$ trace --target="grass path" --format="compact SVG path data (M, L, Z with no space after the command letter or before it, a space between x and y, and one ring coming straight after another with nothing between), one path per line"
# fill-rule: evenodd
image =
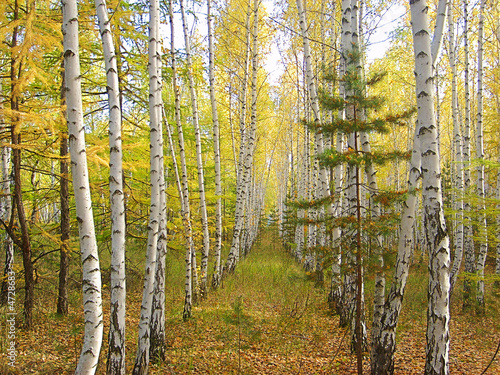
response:
M170 250L167 261L166 322L166 362L150 364L150 374L356 374L355 356L349 352L349 334L338 328L338 318L332 315L326 303L326 290L317 286L304 272L301 266L283 249L275 231L265 229L249 255L239 263L234 274L227 277L220 289L211 291L205 300L193 308L193 318L186 322L182 321L184 273L183 251ZM35 307L34 328L30 333L18 328L16 335L18 354L16 366L13 370L7 366L6 352L8 344L5 334L0 336L0 374L34 374L61 375L74 373L83 337L83 318L80 286L75 285L70 294L70 312L68 316L57 316L54 312L56 293L38 291ZM497 346L500 332L499 297L492 296L488 302L489 309L486 316L481 317L460 313L458 297L452 306L450 365L450 374L480 374L489 362ZM425 361L425 322L427 269L423 263L412 266L398 332L398 343L395 374L422 374ZM142 288L141 262L135 260L143 258L142 247L129 248L127 311L127 374L131 373L135 354ZM109 318L109 289L104 287L104 339L97 374L105 374L105 367ZM500 361L498 357L486 374L500 374ZM367 307L371 305L371 287L373 280L366 281ZM369 373L369 360L365 357L365 374ZM0 315L5 316L6 311L0 308ZM5 318L1 327L5 332Z
M315 287L314 282L305 275L302 269L284 250L273 232L266 230L247 258L240 262L234 274L226 279L221 289L211 292L205 301L193 309L193 319L185 323L180 322L178 317L167 320L168 363L153 367L153 373L162 374L169 370L176 373L230 374L306 374L335 373L334 369L339 367L340 362L331 363L332 353L341 346L342 337L333 333L338 320L330 315L324 296L324 290ZM350 357L338 356L345 361L351 361Z

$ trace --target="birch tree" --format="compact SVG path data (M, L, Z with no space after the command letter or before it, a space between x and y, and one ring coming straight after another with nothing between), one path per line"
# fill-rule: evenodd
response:
M109 109L109 122L110 172L109 184L111 205L111 240L112 252L110 270L111 268L111 283L110 328L108 339L107 374L125 374L125 314L126 308L125 304L126 298L125 269L125 236L126 232L123 184L122 156L121 111L120 94L117 63L107 8L105 0L96 0L95 3L103 49L106 74Z
M147 374L150 356L151 321L155 276L157 272L158 246L160 229L161 213L162 208L161 189L164 183L162 180L164 176L162 170L163 150L161 118L161 79L159 67L160 52L159 47L159 0L151 0L149 7L149 40L148 51L149 95L150 137L150 179L151 193L150 212L148 228L148 237L144 281L139 328L138 343L133 373L134 375Z
M157 360L164 360L165 354L165 274L167 247L167 238L166 173L164 165L163 142L163 119L162 82L161 38L159 30L160 21L158 16L158 20L155 24L157 38L155 46L155 58L157 85L155 92L155 107L158 125L157 138L159 152L158 159L159 206L157 247L156 254L156 271L154 275L153 295L151 311L150 326L150 358Z
M253 12L254 16L252 38L252 66L251 89L251 117L249 126L245 133L244 142L245 149L242 160L240 158L240 169L238 181L235 214L235 220L230 251L224 267L224 273L233 272L239 259L240 253L240 243L244 222L245 201L248 193L251 179L251 173L256 140L257 112L257 75L259 66L258 35L259 28L258 23L260 0L254 0L253 5Z
M202 158L202 147L200 127L199 122L198 103L192 71L191 52L191 44L186 17L185 13L183 0L179 1L181 9L186 55L187 72L188 78L193 120L193 124L195 132L196 154L198 178L198 184L200 200L200 206L202 226L203 236L203 244L201 264L201 280L200 289L202 297L206 295L208 271L208 260L210 244L208 221L206 204L204 170Z
M76 374L94 374L97 367L103 334L101 282L101 275L92 209L86 153L81 91L81 80L79 56L78 23L77 4L75 0L62 0L63 16L63 39L67 113L67 117L69 136L69 147L71 160L74 194L79 234L83 276L83 300L85 324L83 346L76 370Z
M463 5L464 29L463 33L464 47L464 92L465 98L464 121L463 148L464 181L464 192L468 193L470 191L471 183L470 160L471 162L470 129L471 115L469 65L469 24L468 1L464 0ZM472 208L469 200L464 200L464 269L466 273L472 274L476 272L475 261L475 255L473 235L473 229L471 221L471 212ZM471 283L469 279L465 277L464 282L464 307L469 306L470 302Z
M441 33L443 28L436 25L432 45L428 28L427 5L425 0L410 2L412 19L412 29L414 40L415 66L417 82L416 88L418 115L415 131L410 167L408 185L409 196L403 206L401 217L400 232L394 277L385 301L380 323L379 336L373 338L371 357L371 374L394 374L394 354L396 346L396 330L401 309L412 256L413 236L416 214L418 182L425 173L427 179L423 183L422 190L430 189L433 196L428 193L424 199L424 211L426 220L427 246L430 250L431 274L429 281L428 340L426 373L433 373L433 366L440 356L447 364L449 307L449 298L442 293L449 293L449 241L444 223L439 165L439 155L437 141L437 130L434 122L433 103L433 62L437 60L439 49L435 47L442 37ZM446 363L441 369L446 372L448 367ZM443 311L439 311L440 315L435 315L441 306ZM447 354L442 354L438 349L442 349ZM443 335L439 337L440 327ZM443 284L439 290L439 282ZM425 133L427 139L422 139ZM429 203L435 203L435 208ZM434 348L430 343L435 343ZM435 317L437 322L432 321Z
M458 111L457 74L456 61L455 26L452 9L449 9L448 16L448 21L449 29L448 33L449 39L448 50L450 66L452 73L452 80L451 84L452 96L451 100L453 129L453 142L456 166L454 177L454 187L456 191L456 197L454 207L457 212L456 217L456 223L454 237L454 245L455 251L453 263L450 272L450 299L456 282L463 258L464 242L464 226L463 222L464 214L464 204L463 200L464 186L464 176L462 156L462 141L460 121Z
M177 80L177 72L175 50L175 32L172 0L169 0L169 12L171 44L171 57L172 79L175 103L174 104L175 122L177 127L179 150L179 155L181 166L181 184L182 188L181 199L181 213L185 234L186 247L185 266L185 298L183 315L183 319L186 320L191 317L192 299L193 284L192 275L192 260L195 256L195 253L190 214L189 191L186 159L184 139L181 117L181 110L180 95ZM194 284L194 288L198 287Z
M485 0L481 0L480 2L478 32L478 54L477 59L478 67L477 90L477 109L476 132L476 158L479 162L476 172L477 174L476 184L480 207L480 217L478 225L478 230L480 238L479 247L479 251L476 268L479 278L477 288L477 296L478 310L484 312L484 307L485 303L484 298L484 272L488 248L488 242L487 223L485 199L485 169L482 161L484 160L483 121L483 58L484 18Z
M212 111L213 133L214 151L215 173L215 189L216 201L215 224L215 238L214 251L215 263L212 285L218 285L220 281L221 269L222 225L222 202L221 197L222 193L221 180L221 168L219 124L217 107L217 103L215 95L214 55L213 42L212 17L211 6L211 0L207 0L207 23L208 33L209 55L209 82L210 98Z
M420 133L424 221L426 229L426 241L429 248L429 301L427 315L427 337L425 374L447 374L449 370L448 356L449 352L449 281L450 259L449 239L445 222L442 198L440 161L434 112L433 81L433 69L430 36L427 13L427 1L420 0L410 3L412 30L414 41L416 88L418 115L417 119L420 129Z

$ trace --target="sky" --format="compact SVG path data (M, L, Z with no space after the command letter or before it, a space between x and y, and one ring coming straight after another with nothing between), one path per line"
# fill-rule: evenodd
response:
M390 46L390 33L394 31L400 24L402 17L406 10L403 6L394 3L382 17L375 31L367 41L367 62L370 63L379 58L382 58L387 50ZM271 47L271 52L264 66L269 73L270 79L272 84L277 84L279 80L279 76L283 73L284 69L283 65L280 61L279 51L276 43L273 43ZM269 14L273 14L273 0L263 0L263 3Z
M367 42L367 62L371 64L375 59L383 57L390 44L390 34L398 26L405 11L404 6L393 4L383 16L379 23L375 31ZM269 73L270 84L278 84L280 75L284 72L284 67L280 60L279 50L276 43L272 43L271 48L271 52L267 58L264 67ZM189 29L192 33L195 29L197 34L203 36L207 35L206 16L206 5L197 5L196 11L197 17L196 22L192 13L187 13ZM176 34L175 38L176 48L184 48L184 40L182 28L182 22L178 11L175 15L176 29ZM267 14L273 14L274 4L274 0L263 0L262 4L266 8ZM168 41L170 31L166 25L162 32ZM192 3L188 0L186 7L192 9Z

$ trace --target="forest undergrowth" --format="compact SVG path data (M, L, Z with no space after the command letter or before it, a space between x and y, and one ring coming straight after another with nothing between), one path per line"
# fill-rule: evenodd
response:
M356 357L350 350L350 334L344 329L338 328L338 318L330 312L326 299L329 285L319 286L283 248L275 230L269 229L264 231L248 256L240 262L234 274L228 276L220 289L210 291L207 297L193 308L193 319L182 322L183 296L183 261L181 252L169 251L167 267L166 315L166 361L152 361L150 374L345 374L356 373ZM16 336L18 353L16 366L13 371L8 368L6 356L7 343L4 318L2 324L0 374L70 374L74 372L80 352L83 335L83 316L78 289L76 284L70 299L70 312L67 317L54 314L56 293L41 285L38 291L34 319L37 323L29 333L18 327ZM481 374L489 363L497 347L500 331L499 298L489 291L485 316L477 316L472 312L462 313L460 297L454 298L452 309L450 367L450 374ZM396 374L422 374L425 361L425 333L427 266L422 262L412 267L398 332L398 343L396 355ZM137 328L141 303L140 250L129 252L126 347L127 353L127 373L131 373L137 343ZM97 374L104 374L109 320L109 303L104 303L105 336ZM500 358L496 358L485 374L500 374ZM373 281L367 277L366 300L370 300ZM365 371L369 374L369 356L365 355ZM109 301L109 289L105 287L104 301ZM5 317L6 311L3 307L0 314Z

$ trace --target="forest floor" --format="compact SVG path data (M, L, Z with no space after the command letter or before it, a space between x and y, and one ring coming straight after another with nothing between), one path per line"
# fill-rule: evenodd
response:
M165 361L150 364L150 374L356 374L356 358L350 351L350 339L348 330L338 328L338 318L332 314L326 301L327 289L318 285L283 248L275 232L270 230L264 232L247 258L240 262L235 273L227 278L220 289L213 291L193 309L193 318L184 323L181 318L183 303L183 260L180 252L171 251L167 265L166 337L167 348ZM83 331L83 315L77 289L72 293L70 315L62 317L53 313L55 296L39 292L34 316L35 326L30 333L18 328L16 337L18 354L16 366L12 371L7 365L6 352L8 343L4 333L0 340L0 374L70 374L74 372L81 346ZM491 360L498 345L500 326L498 315L499 299L491 297L490 307L483 317L462 313L457 299L452 308L450 363L450 374L481 374ZM425 365L426 265L418 264L413 266L405 301L399 326L395 374L422 374ZM138 263L129 267L127 306L127 374L131 373L136 345L141 296L141 278ZM105 335L97 374L105 374L107 339ZM500 358L496 357L486 374L500 374ZM109 303L104 303L105 334L108 330ZM369 374L369 355L364 360L365 371ZM367 284L367 302L371 299L368 279ZM104 300L109 302L109 295L104 295ZM0 311L3 317L6 311Z

